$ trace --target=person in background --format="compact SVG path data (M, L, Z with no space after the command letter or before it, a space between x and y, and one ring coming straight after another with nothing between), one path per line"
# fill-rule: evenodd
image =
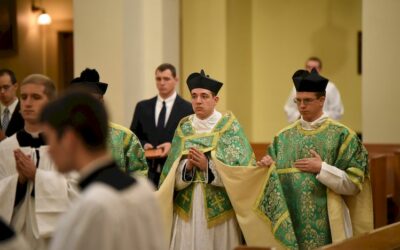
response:
M130 128L139 138L144 150L161 149L161 153L155 157L148 158L149 172L149 179L153 182L156 187L158 186L161 170L171 149L171 142L178 124L183 117L193 114L192 105L177 94L175 88L179 81L175 67L167 62L158 66L155 71L155 76L156 86L158 90L158 95L150 99L141 101L137 103Z
M14 72L8 69L0 69L0 141L4 139L5 137L9 137L24 127L24 120L20 113L20 105L19 100L16 94L18 87L18 83Z

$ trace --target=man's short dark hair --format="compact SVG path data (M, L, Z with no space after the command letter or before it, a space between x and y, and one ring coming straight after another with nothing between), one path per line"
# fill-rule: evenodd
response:
M10 77L11 81L11 82L13 85L17 83L17 80L15 74L12 70L8 69L7 69L3 68L5 69L0 69L0 76L7 75Z
M57 131L58 138L61 138L64 134L66 130L71 129L81 138L86 147L91 150L101 150L106 149L107 145L108 125L108 116L104 106L101 102L88 93L73 91L67 91L66 94L46 105L41 114L41 122L49 125Z
M322 63L321 59L315 56L311 56L313 57L309 57L307 60L307 62L310 61L314 61L318 62L319 66L319 69L322 69Z
M158 71L162 72L166 70L170 70L173 77L176 77L176 69L172 64L166 63L164 63L160 65L156 68L156 72Z

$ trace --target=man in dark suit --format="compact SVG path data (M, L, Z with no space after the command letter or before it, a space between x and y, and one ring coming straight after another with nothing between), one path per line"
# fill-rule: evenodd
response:
M14 72L8 69L0 69L0 141L6 137L8 137L20 130L24 127L24 121L20 113L20 105L18 99L16 95L18 87L18 84Z
M150 99L141 101L136 106L132 122L130 128L139 138L144 149L148 150L157 148L162 150L158 158L148 159L149 171L148 175L150 180L157 186L159 181L160 173L171 147L171 142L176 128L180 120L184 117L194 113L191 104L183 99L176 93L175 88L178 82L178 78L176 74L176 70L174 66L165 62L156 68L155 74L156 84L158 91L158 95Z

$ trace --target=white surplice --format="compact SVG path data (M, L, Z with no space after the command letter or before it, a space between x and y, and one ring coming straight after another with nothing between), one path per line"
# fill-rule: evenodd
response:
M31 249L28 245L23 236L19 235L15 235L14 237L5 241L0 241L0 250L29 250Z
M67 178L57 172L53 163L48 153L48 146L42 146L36 149L29 147L20 147L15 134L0 143L0 215L10 226L14 228L17 234L22 235L33 249L47 249L48 242L55 228L59 216L68 209L71 199L77 196L77 189L75 185L76 180ZM14 207L16 195L18 179L18 173L16 169L16 164L13 151L18 148L27 155L29 155L36 165L37 161L40 161L36 171L35 182L28 181L27 185L27 189L22 200ZM31 194L34 190L34 196Z
M161 225L161 214L157 203L155 197L154 189L147 179L143 177L136 177L136 183L122 190L118 190L107 184L100 182L93 182L83 190L80 197L76 201L68 212L61 219L50 247L53 250L69 249L78 250L109 250L113 249L117 250L162 250L166 249L165 239Z
M207 224L204 193L203 189L199 183L192 183L195 185L193 190L191 215L188 221L183 220L174 212L173 230L170 248L172 250L230 250L240 244L240 230L236 218L234 217L208 229ZM211 116L203 120L198 119L194 114L192 124L197 134L202 133L210 132L218 122L222 116L221 112L215 111ZM182 180L182 173L187 159L183 159L177 169L175 184L175 189L180 190L191 184L191 182L186 182ZM215 178L209 185L224 186L216 171L213 162L209 159L209 166Z

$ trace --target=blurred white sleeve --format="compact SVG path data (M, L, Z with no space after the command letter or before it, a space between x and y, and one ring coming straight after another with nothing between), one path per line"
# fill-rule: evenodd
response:
M324 110L328 115L331 118L335 120L339 120L343 115L344 111L343 102L342 104L340 93L336 86L333 83L329 82L326 93L326 102L324 106Z
M336 167L323 162L320 173L316 177L320 182L338 194L345 195L355 195L360 191L356 184L353 183L347 176L346 172Z
M214 177L213 181L209 184L216 186L223 187L224 185L221 178L220 177L216 169L215 170L215 165L213 161L210 159L209 158L209 162L208 166L212 173Z
M294 99L296 96L296 92L294 88L293 88L288 98L284 107L284 110L286 114L288 122L291 123L292 123L297 120L300 116L297 105L294 103Z
M186 165L187 159L185 159L180 161L176 171L177 171L175 177L175 190L181 190L189 186L192 183L183 180L182 176L185 175L186 169ZM194 175L193 170L192 172L192 178Z

